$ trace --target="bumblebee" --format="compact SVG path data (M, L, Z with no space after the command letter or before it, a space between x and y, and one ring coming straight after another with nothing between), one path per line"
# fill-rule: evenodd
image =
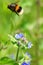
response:
M22 15L23 14L23 10L22 7L15 3L10 3L12 4L8 5L8 7L11 11L16 13L18 15Z

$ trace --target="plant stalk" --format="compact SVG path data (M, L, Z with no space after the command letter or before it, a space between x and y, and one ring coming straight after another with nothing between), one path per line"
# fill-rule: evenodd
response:
M18 61L19 50L20 48L18 43L18 47L16 57L16 61Z
M40 0L35 0L37 1L36 4L37 8L36 6L37 10L36 8L37 12L37 21L36 25L37 23L36 28L36 36L37 40L35 45L36 51L35 50L36 58L36 65L38 65L39 59L39 24L40 12Z

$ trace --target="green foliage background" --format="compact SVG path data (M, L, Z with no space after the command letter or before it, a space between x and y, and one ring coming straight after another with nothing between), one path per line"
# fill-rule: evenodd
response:
M30 42L31 40L33 44L33 47L30 49L26 51L30 51L29 52L32 56L32 60L31 65L43 65L43 0L39 0L40 4L40 6L38 6L36 2L38 0L19 0L21 1L17 0L0 0L0 49L2 45L5 46L9 47L5 50L3 49L4 50L0 50L0 58L1 58L8 55L9 54L10 55L12 53L16 53L14 52L18 49L15 49L13 45L8 39L8 34L10 34L14 35L14 32L15 34L18 30L22 32L23 34L24 32L24 34ZM24 11L23 15L19 16L12 12L7 8L8 4L12 3L13 2L17 2L15 1L19 1L18 4L21 5L24 10ZM5 59L3 62L2 60L2 64L0 64L1 65L4 65ZM11 63L7 65L12 65L12 63ZM38 12L39 10L39 14ZM1 63L1 60L0 62Z

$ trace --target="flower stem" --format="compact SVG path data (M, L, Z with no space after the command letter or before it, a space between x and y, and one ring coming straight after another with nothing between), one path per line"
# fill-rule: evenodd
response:
M19 48L19 44L18 46L16 58L16 61L18 61L18 57L20 46Z
M37 1L36 5L37 7L36 11L37 9L37 22L36 29L37 33L36 36L37 40L35 44L35 49L36 59L35 63L36 61L35 65L38 65L39 63L39 44L40 42L39 41L40 38L39 35L40 37L39 32L40 27L39 29L39 24L40 20L39 22L40 14L40 0L35 0Z

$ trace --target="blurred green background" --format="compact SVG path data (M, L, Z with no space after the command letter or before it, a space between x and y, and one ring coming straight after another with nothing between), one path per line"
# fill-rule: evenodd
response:
M15 49L14 51L14 46L9 42L8 38L8 34L14 35L14 33L16 33L18 31L23 32L21 33L25 33L24 34L29 41L32 41L33 45L33 46L30 50L29 48L29 52L32 56L32 60L31 65L43 65L43 0L0 0L0 58L1 58L9 54L14 53ZM19 16L13 12L12 12L7 8L8 4L16 2L19 1L18 3L21 7L22 5L22 7L24 10L24 11L23 15ZM3 50L5 49L1 50L3 44L3 46L7 46L9 47L5 50ZM4 65L5 64L0 64L0 65Z

